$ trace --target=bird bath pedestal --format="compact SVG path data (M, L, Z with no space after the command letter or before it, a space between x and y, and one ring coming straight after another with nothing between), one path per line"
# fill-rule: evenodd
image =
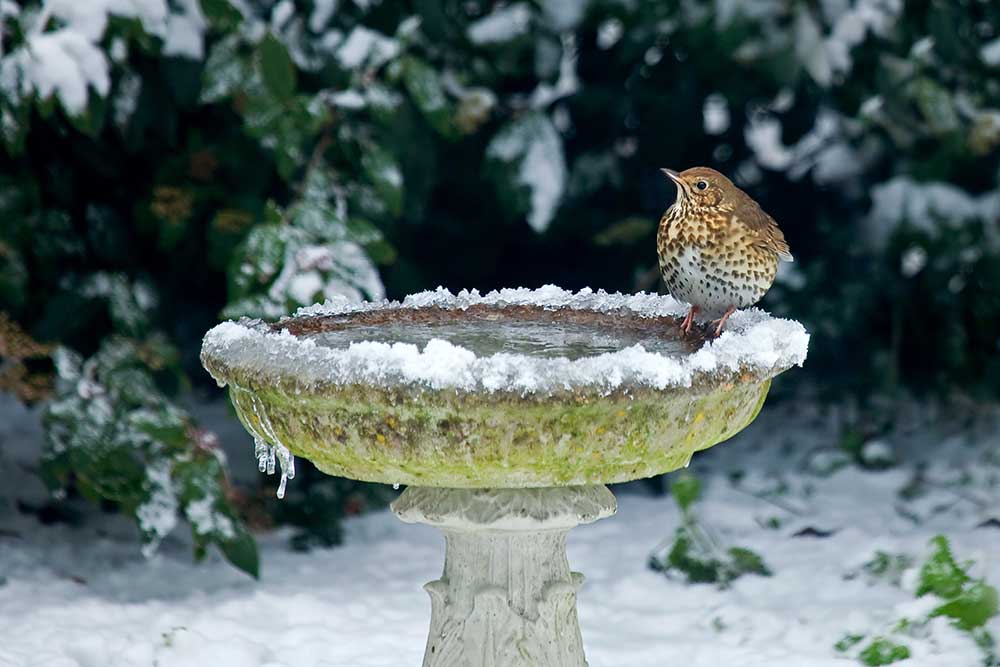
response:
M694 453L729 438L752 421L762 405L773 376L804 360L808 336L798 323L747 310L731 317L729 330L713 342L701 334L681 339L677 330L684 308L668 296L612 295L585 290L574 294L551 286L536 290L502 290L491 294L427 292L396 302L369 304L332 303L303 310L273 325L251 320L221 324L206 335L201 360L219 383L226 385L243 424L254 437L263 470L277 457L285 477L291 477L293 455L303 457L328 474L408 487L392 506L403 522L432 524L444 532L447 544L443 577L426 585L432 601L431 626L423 664L427 667L585 667L575 599L584 577L569 568L564 544L572 527L613 515L617 504L605 485L659 474L685 466Z

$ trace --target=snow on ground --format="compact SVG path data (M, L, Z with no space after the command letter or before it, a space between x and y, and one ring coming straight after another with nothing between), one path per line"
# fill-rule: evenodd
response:
M570 564L588 577L579 597L580 621L591 667L740 666L836 667L851 664L832 647L847 632L880 632L916 606L912 591L861 576L846 578L879 549L923 558L932 535L947 534L959 560L975 559L974 573L1000 585L1000 529L985 522L1000 515L1000 438L995 419L982 428L896 430L868 449L904 458L905 463L880 473L849 466L827 475L818 471L837 459L835 418L793 406L767 410L747 431L725 445L697 456L692 466L706 487L695 512L729 543L761 552L774 577L743 576L728 590L670 580L645 568L649 551L678 525L679 513L669 497L649 497L637 485L619 491L619 515L570 533ZM302 554L289 550L285 531L260 537L263 573L256 583L215 557L195 566L185 543L172 537L150 561L140 557L133 527L114 516L82 528L39 526L0 503L0 663L5 667L193 667L353 667L420 664L429 618L429 602L420 585L440 575L444 542L436 529L402 524L384 510L348 522L345 546ZM982 657L969 640L943 622L932 624L928 636L907 641L914 655L904 666L976 667ZM902 501L898 494L922 459L930 491L912 501ZM0 434L34 436L35 430L0 429ZM829 537L794 536L804 531L833 531ZM944 422L944 418L925 412L920 424ZM994 617L987 629L1000 637L1000 622ZM744 472L738 487L729 479L733 471Z

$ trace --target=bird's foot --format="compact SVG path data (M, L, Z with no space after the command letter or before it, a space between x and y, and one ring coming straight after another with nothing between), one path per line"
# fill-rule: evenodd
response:
M696 306L692 306L688 312L680 327L681 331L686 334L690 333L694 323L694 317L700 309Z
M728 319L732 314L736 310L735 307L731 307L727 309L723 316L717 320L713 320L711 323L717 325L714 332L714 337L718 337L720 336L724 326Z

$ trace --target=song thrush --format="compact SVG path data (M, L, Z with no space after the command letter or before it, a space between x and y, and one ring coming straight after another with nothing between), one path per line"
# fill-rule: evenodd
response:
M773 283L779 261L793 261L788 246L775 221L749 196L718 171L704 167L695 167L679 173L668 169L661 170L677 185L677 198L662 217L658 227L657 246L661 275L671 295L691 305L681 327L684 332L690 332L696 315L700 312L715 318L715 336L719 335L734 309L752 306L761 299Z

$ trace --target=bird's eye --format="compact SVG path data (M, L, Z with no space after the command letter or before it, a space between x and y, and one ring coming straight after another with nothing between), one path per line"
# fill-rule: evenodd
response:
M697 190L704 190L708 187L708 183L704 180L701 180L696 183Z

